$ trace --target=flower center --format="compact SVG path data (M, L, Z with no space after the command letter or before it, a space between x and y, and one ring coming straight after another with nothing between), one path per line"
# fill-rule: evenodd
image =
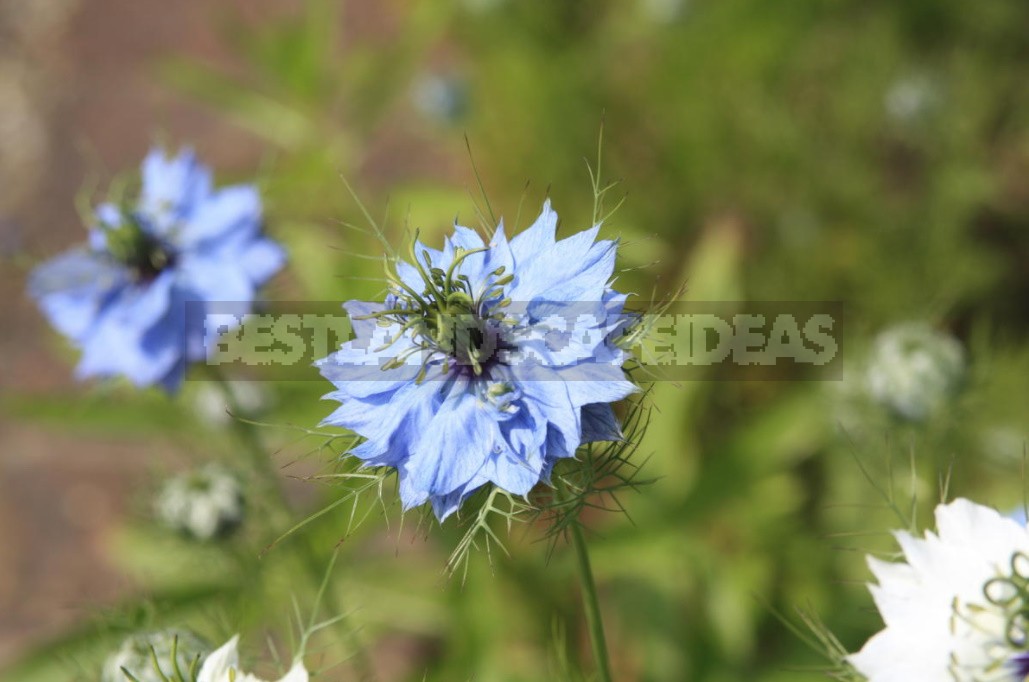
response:
M1007 649L1006 660L1007 666L1015 676L1014 680L1021 682L1029 677L1029 554L1017 552L1012 555L1009 566L1010 574L992 578L984 584L983 593L987 603L1001 610L1003 621L1003 645Z
M459 365L472 367L476 375L481 373L483 363L489 360L495 350L495 335L488 325L488 321L479 315L471 301L451 301L440 310L430 314L426 318L425 329L437 348L445 355L456 360Z
M107 228L105 232L106 248L113 258L127 267L132 273L138 283L149 283L168 267L173 267L175 260L175 253L168 245L145 229L139 218L127 210L120 225Z
M411 260L424 285L421 292L412 287L394 272L387 272L391 295L387 309L370 314L365 319L374 318L386 326L400 325L400 330L380 350L387 348L408 333L415 342L415 347L400 354L384 365L383 369L399 368L414 352L427 351L423 365L423 374L429 361L442 358L445 373L449 371L452 362L460 368L468 368L479 377L496 357L501 344L499 331L504 309L511 302L503 297L503 287L513 280L513 275L504 275L505 268L501 266L489 274L488 282L477 291L467 276L458 274L459 265L468 257L489 250L482 248L468 250L458 248L451 263L444 269L433 266L428 252L415 253L416 234L410 250Z

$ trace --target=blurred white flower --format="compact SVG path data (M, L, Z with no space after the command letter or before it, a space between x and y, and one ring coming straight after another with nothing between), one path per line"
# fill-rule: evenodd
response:
M913 421L923 420L938 409L959 387L964 376L965 359L962 347L953 337L936 331L924 324L909 323L894 327L880 334L875 340L865 377L867 388L872 399L899 417Z
M158 495L155 504L156 515L163 524L199 540L209 540L232 531L242 522L244 510L243 491L238 478L218 465L208 465L196 471L176 476L165 482Z
M210 426L224 426L230 423L233 418L229 413L229 406L222 391L213 382L202 382L192 403L198 416ZM235 416L248 417L268 409L271 405L272 398L260 382L250 381L229 381L228 384L236 403L244 414Z
M889 117L900 123L910 123L922 118L938 105L939 99L938 89L932 80L923 74L906 76L893 82L887 90L884 96L884 107Z
M646 16L655 23L666 24L674 22L684 14L688 4L686 0L643 0L641 4Z
M238 641L238 634L220 648L212 653L208 657L201 668L196 682L265 682L252 674L240 672L239 667L237 647ZM285 676L281 678L278 682L308 682L309 676L301 660L297 658Z
M871 638L859 653L849 656L849 662L871 682L1022 682L1029 673L1029 622L1024 615L1029 607L1029 532L1025 527L991 509L960 498L936 508L936 533L927 532L922 540L902 531L895 534L904 554L904 562L886 562L869 556L868 563L879 584L869 586L885 628Z
M122 669L129 671L139 682L162 682L167 678L175 678L176 663L172 661L173 645L175 650L178 670L184 676L188 676L190 667L196 659L203 659L210 649L207 644L193 633L182 630L171 629L161 631L131 635L125 640L118 651L108 657L104 665L101 680L105 682L127 682L128 679ZM160 673L155 667L154 658L160 668Z

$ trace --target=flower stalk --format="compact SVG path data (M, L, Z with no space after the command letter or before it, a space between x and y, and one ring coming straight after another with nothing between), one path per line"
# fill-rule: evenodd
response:
M222 372L212 365L204 365L211 379L216 383L223 394L232 417L231 422L239 440L242 444L253 471L259 479L261 487L275 503L274 516L276 526L289 520L291 513L288 500L281 485L270 455L264 447L253 423L242 418L241 407L228 381ZM320 568L318 558L312 546L306 542L300 542L301 558L313 580L320 585L328 606L332 610L342 609L342 604L333 582ZM344 627L349 643L354 652L354 664L360 681L376 680L371 661L352 628ZM341 616L340 622L347 620Z
M576 519L570 525L571 542L575 551L577 572L579 580L586 623L590 639L592 652L600 682L612 682L612 677L601 611L584 532L581 523ZM559 483L558 490L562 490Z

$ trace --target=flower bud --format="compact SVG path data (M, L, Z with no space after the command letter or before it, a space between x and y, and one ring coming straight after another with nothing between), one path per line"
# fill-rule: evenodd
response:
M193 472L173 477L166 482L159 493L155 505L156 514L161 523L194 539L205 541L229 534L239 526L243 519L244 507L243 491L239 481L234 475L217 465L208 465Z
M122 669L126 670L141 682L163 682L164 678L176 680L176 660L178 670L187 680L191 667L198 658L202 661L210 651L210 647L196 635L188 631L176 629L169 629L147 633L139 633L129 636L122 644L118 651L108 657L103 668L101 682L127 682L128 678ZM171 658L175 651L175 661Z
M872 399L898 417L911 421L922 421L936 411L954 395L963 381L965 370L965 359L963 349L957 340L926 325L909 323L891 328L878 336L874 344L865 377L867 389Z

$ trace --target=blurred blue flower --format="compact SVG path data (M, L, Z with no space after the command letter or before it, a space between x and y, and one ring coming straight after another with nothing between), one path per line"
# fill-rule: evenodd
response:
M412 89L412 96L415 107L424 115L441 123L452 124L459 122L465 115L468 103L467 83L453 75L435 74L427 74L418 79Z
M343 404L322 422L349 429L366 439L351 452L370 466L396 467L405 509L430 501L440 521L455 511L470 493L489 483L523 497L541 480L547 481L557 459L572 457L581 443L622 437L610 404L637 390L621 370L627 356L614 342L629 320L621 313L627 296L611 289L617 242L596 239L599 226L556 241L557 216L547 201L533 226L508 241L501 223L487 245L474 230L457 225L440 252L413 240L408 262L397 259L385 303L347 302L356 338L316 364L337 389L325 396Z
M188 149L171 158L160 150L152 150L142 164L142 191L134 206L105 203L96 209L96 223L90 228L88 244L64 253L34 269L27 288L53 326L83 351L76 373L79 378L122 375L138 386L157 384L174 391L182 381L187 363L207 358L209 340L205 341L201 319L209 302L219 301L239 315L249 312L257 288L284 266L285 254L277 243L261 235L261 202L255 187L242 185L213 190L210 171ZM186 325L187 301L201 302L188 308L192 323Z

